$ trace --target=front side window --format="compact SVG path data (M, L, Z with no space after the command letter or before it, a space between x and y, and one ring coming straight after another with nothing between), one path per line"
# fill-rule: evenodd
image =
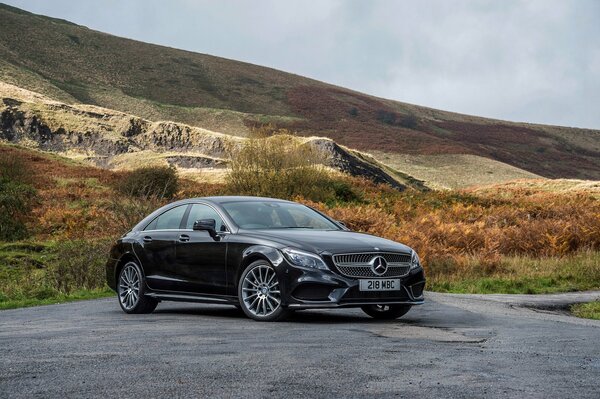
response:
M216 231L226 231L227 229L218 213L214 209L207 205L201 204L193 204L188 217L186 225L186 229L192 229L194 224L197 220L206 219L214 219L216 223Z
M153 220L144 230L151 230L174 229L179 229L181 222L186 210L188 205L181 205L167 211L162 214Z
M239 227L245 229L305 229L328 230L341 230L338 226L317 212L306 206L294 203L278 202L244 201L222 203L223 207Z

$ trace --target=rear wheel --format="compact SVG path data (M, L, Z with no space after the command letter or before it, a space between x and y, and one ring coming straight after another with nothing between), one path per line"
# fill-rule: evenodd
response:
M368 315L376 319L389 320L398 318L406 314L410 309L412 305L367 305L360 308Z
M281 305L281 290L276 272L272 265L263 259L252 263L245 269L240 278L238 285L238 294L241 310L249 317L255 320L262 321L276 321L285 318L290 312Z
M124 312L132 314L151 313L156 307L159 301L145 295L145 281L140 268L134 261L126 263L119 274L117 290L119 303Z

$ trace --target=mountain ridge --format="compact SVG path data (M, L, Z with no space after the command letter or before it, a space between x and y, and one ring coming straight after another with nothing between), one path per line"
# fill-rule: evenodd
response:
M510 122L450 112L384 99L266 67L117 37L65 21L33 14L8 6L0 5L0 18L7 23L0 24L0 80L41 93L63 102L93 104L139 116L152 121L170 120L232 135L245 136L254 127L268 123L295 131L303 136L325 136L343 145L363 151L374 151L395 154L471 154L506 163L544 177L560 177L600 180L600 131L596 130Z

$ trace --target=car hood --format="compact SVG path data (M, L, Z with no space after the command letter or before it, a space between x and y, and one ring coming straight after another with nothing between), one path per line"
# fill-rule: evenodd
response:
M409 253L412 249L405 245L389 240L371 235L342 230L336 231L327 231L304 229L274 229L270 230L248 230L240 231L240 233L249 235L278 243L283 247L287 246L305 250L315 253L328 253L333 254L342 253L380 251L404 252Z

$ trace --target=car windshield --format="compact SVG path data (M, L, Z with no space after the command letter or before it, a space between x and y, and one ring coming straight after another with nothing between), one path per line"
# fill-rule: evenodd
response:
M237 201L222 203L223 207L239 227L245 229L304 229L327 230L341 230L338 226L317 212L304 205L293 203L269 201Z

